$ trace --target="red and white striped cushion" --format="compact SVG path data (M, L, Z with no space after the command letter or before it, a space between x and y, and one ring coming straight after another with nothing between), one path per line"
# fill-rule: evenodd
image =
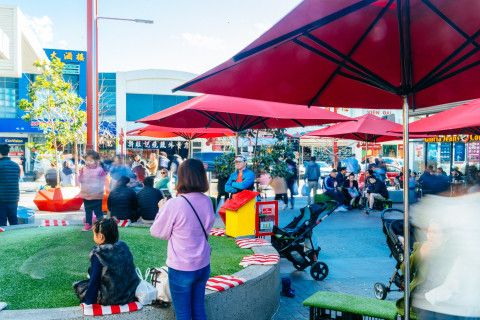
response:
M248 249L257 246L266 246L271 244L264 239L258 238L255 239L240 239L236 240L236 244L241 248Z
M225 236L225 229L221 228L212 228L210 232L210 235L215 236Z
M131 220L130 219L126 219L122 220L116 219L118 227L127 227L131 224Z
M0 227L0 232L4 232L5 230L5 229Z
M246 267L250 265L273 265L278 263L279 262L279 258L278 254L254 254L247 256L243 257L240 263L241 266Z
M99 316L117 314L138 311L144 306L138 302L133 302L123 305L117 305L105 306L98 304L87 305L82 303L81 305L83 310L83 314L87 316Z
M40 225L40 226L45 227L53 227L64 226L68 226L69 224L69 222L65 220L49 219L45 219L44 221L43 219Z
M245 279L232 276L224 275L220 275L222 276L217 276L209 278L208 282L207 280L206 288L213 291L219 291L217 292L228 290L226 289L232 288L245 283L246 281Z

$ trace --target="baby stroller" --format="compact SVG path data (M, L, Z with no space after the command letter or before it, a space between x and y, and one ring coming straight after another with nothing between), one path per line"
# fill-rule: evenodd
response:
M394 291L404 291L404 276L399 272L404 259L404 249L403 245L404 229L403 211L398 209L390 209L383 210L381 214L382 228L386 237L386 241L391 253L390 256L396 260L396 264L394 272L387 286L379 282L374 284L374 294L377 299L384 300L389 292ZM410 251L412 250L413 238L412 229L410 229ZM393 283L399 289L391 289Z
M312 239L312 235L313 229L336 210L339 205L336 201L326 201L328 202L317 204L313 204L300 209L300 215L294 218L293 221L283 228L274 227L271 241L274 248L279 252L280 256L285 258L292 262L294 267L298 270L302 271L311 265L310 273L313 279L318 280L322 280L326 278L328 274L328 266L324 263L318 261L318 255L321 249L320 247L315 248Z

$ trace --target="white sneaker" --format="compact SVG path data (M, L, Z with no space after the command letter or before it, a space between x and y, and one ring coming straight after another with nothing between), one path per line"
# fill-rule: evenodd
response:
M7 303L3 302L0 302L0 311L6 308L7 307Z
M344 206L340 206L334 211L337 212L345 212L349 210Z

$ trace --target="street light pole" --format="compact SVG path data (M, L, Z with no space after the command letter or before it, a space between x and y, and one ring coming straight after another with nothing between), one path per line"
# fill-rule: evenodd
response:
M153 24L154 20L124 18L108 17L97 17L97 0L87 0L87 84L87 149L98 151L99 116L98 99L98 20L100 19L122 21L126 21L138 23Z
M97 57L98 57L97 40L98 33L97 28L97 0L87 0L87 81L87 149L98 151L98 82L97 78L98 74L98 70Z

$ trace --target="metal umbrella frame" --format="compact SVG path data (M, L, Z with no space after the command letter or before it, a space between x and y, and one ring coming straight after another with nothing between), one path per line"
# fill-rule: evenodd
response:
M332 1L305 0L276 25L230 60L180 86L176 90L221 94L251 98L313 105L344 106L362 108L398 108L401 104L403 115L404 171L408 173L409 145L409 106L419 107L477 98L480 94L479 86L472 86L470 80L479 76L480 52L478 17L479 3L470 1L432 0L341 0ZM309 75L320 84L310 96L302 96L297 92L289 94L278 90L273 82L282 77L280 61L272 61L276 57L273 51L280 52L277 56L281 58L289 57L288 52L299 48L322 59L320 65L334 68L317 68ZM388 36L376 43L396 43L398 50L392 60L399 63L400 67L391 63L381 70L369 68L372 61L362 55L363 61L357 59L362 46L372 31L382 23L389 26L388 31L394 38ZM411 32L412 14L415 14L416 30L424 36L432 33L427 42L442 40L449 43L449 48L420 46L420 53L433 52L429 57L416 54L417 67L423 68L421 72L416 69L417 79L413 75L412 36ZM343 34L356 33L357 37L348 40L349 48L334 45L314 33L319 30L328 36L332 36L332 29L341 30L335 34L341 40ZM409 320L410 302L410 259L408 249L405 253L405 317ZM252 73L254 62L271 72L272 78L265 77L245 82L242 71L246 74ZM408 189L404 191L405 248L410 246ZM382 77L382 72L390 68L401 76L392 81L393 76ZM324 31L328 27L343 19L348 19L358 13L356 26L352 18L343 25L339 22L331 29ZM425 21L427 17L431 23L418 30L420 21ZM222 77L237 77L237 81L222 82ZM343 84L344 91L350 90L346 96L338 96ZM289 70L289 80L294 79L295 71ZM379 46L383 51L387 55L388 48ZM263 65L258 63L262 57L266 58ZM267 83L271 89L259 88ZM242 81L246 83L242 89L239 85ZM422 66L421 58L429 67ZM321 73L328 76L324 79L320 78ZM422 41L416 34L415 41ZM361 89L369 93L361 95ZM293 64L300 71L300 65Z

